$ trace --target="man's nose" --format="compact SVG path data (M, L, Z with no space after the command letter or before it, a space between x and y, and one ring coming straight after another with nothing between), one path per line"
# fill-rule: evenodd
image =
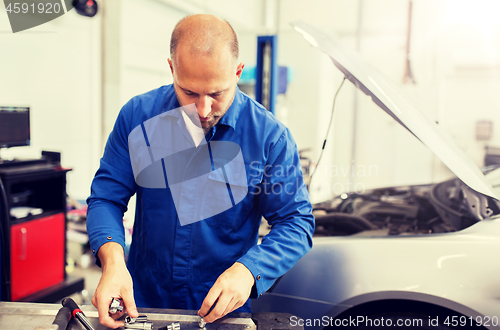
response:
M211 107L212 103L209 97L207 96L200 96L199 103L198 101L197 107L197 111L200 117L205 118L208 116L211 111Z

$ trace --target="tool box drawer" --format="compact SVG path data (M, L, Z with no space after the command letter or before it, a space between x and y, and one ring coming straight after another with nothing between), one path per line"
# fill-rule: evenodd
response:
M16 301L24 297L53 285L60 283L64 280L65 228L65 216L63 212L53 215L17 224L11 226L11 297L12 301Z

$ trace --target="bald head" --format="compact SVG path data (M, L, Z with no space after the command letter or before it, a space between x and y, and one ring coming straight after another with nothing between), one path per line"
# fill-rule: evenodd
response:
M210 57L225 48L230 52L236 64L239 54L239 48L236 34L230 24L226 21L212 15L199 14L185 17L177 23L172 33L170 44L170 56L173 61L175 58L175 53L178 47L184 47L190 54Z

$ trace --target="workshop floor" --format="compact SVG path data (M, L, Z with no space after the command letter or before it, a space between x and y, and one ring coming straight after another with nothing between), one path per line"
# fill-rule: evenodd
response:
M70 297L74 299L77 304L82 305L92 305L91 300L97 286L99 282L101 275L101 269L95 265L92 265L87 268L83 269L79 267L75 267L71 274L72 276L81 277L85 278L85 286L82 292L71 295Z

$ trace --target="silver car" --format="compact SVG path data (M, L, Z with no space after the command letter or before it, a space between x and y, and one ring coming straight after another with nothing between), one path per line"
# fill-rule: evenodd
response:
M359 194L345 194L314 206L317 226L312 250L305 256L266 293L252 303L253 312L287 312L297 316L289 320L292 325L303 325L305 329L326 329L338 327L349 329L377 329L393 327L402 327L418 329L478 328L499 329L500 309L500 204L500 169L490 168L483 173L455 144L443 136L421 112L401 97L391 83L354 53L343 47L336 39L305 23L293 23L294 28L312 44L328 54L346 77L372 99L378 105L426 145L453 171L457 178L437 184L376 189Z

